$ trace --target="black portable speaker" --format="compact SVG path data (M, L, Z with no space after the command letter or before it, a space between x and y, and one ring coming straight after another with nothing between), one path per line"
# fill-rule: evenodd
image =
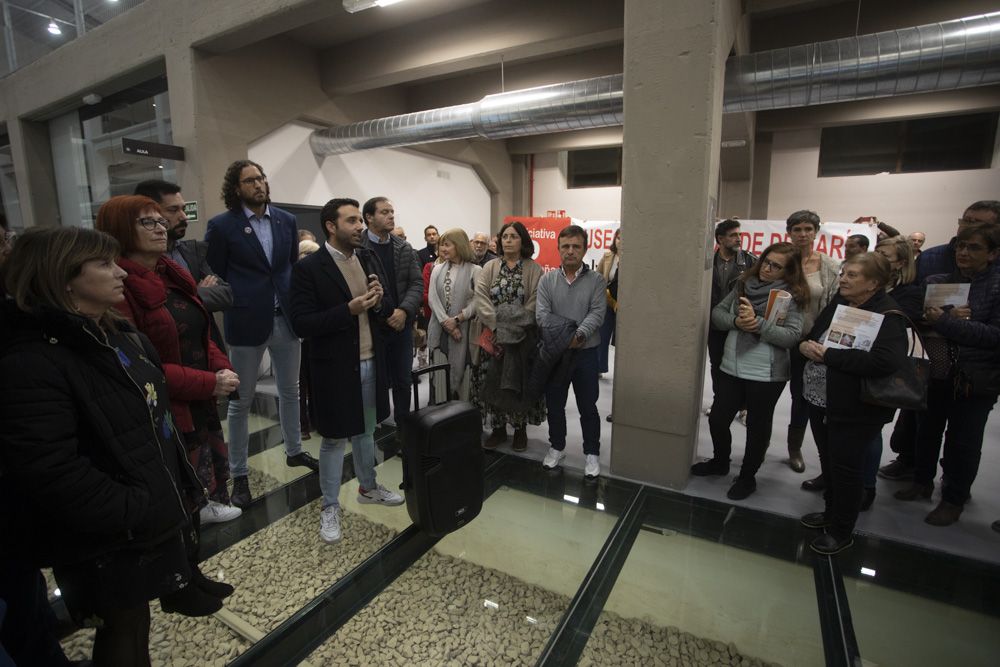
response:
M451 400L417 409L417 385L414 381L414 410L404 419L402 434L403 489L410 518L420 528L432 536L442 536L460 528L478 515L481 509L484 495L484 457L481 445L482 417L478 409L468 402ZM446 375L446 395L450 396L450 366L445 363L426 367L413 372L414 378L442 370Z

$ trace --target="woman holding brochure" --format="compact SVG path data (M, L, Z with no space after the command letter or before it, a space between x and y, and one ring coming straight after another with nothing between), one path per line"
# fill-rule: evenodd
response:
M830 556L853 545L853 532L863 499L863 467L868 446L893 416L895 410L862 402L860 396L862 378L890 376L907 362L906 322L902 316L884 313L899 307L884 291L891 278L891 264L879 253L862 253L844 262L839 283L839 292L820 313L806 340L799 345L799 350L808 361L804 370L804 395L810 405L809 419L820 456L821 469L827 483L824 494L825 510L802 516L801 523L810 528L825 528L827 532L813 540L810 546L816 552ZM843 346L844 337L850 340L851 346Z
M740 473L726 495L731 499L743 500L756 490L755 475L763 461L770 440L774 407L789 378L790 370L789 349L800 340L803 309L807 306L809 295L798 252L791 243L776 243L765 249L757 262L737 279L736 286L712 311L712 323L718 330L729 330L709 422L713 445L713 459L695 464L690 471L697 476L725 475L729 472L732 436L730 426L738 411L745 405L747 410L747 442Z
M927 524L946 527L959 519L978 471L986 422L1000 392L1000 274L993 267L1000 257L1000 235L995 226L969 225L960 228L955 245L956 273L928 276L928 293L933 285L968 285L968 296L963 305L937 307L925 302L925 319L935 337L926 339L932 367L927 410L918 418L914 481L912 487L895 493L898 500L912 500L932 497L941 440L944 434L943 472L946 482L942 487L940 504L924 518Z

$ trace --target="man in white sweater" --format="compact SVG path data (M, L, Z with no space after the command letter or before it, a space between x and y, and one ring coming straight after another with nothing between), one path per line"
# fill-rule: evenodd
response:
M583 264L588 242L586 230L576 225L570 225L561 231L557 239L561 262L560 268L544 275L539 282L537 296L537 322L544 327L547 317L560 316L576 323L577 329L569 346L575 360L572 374L563 382L550 382L545 391L548 417L550 449L543 462L544 468L553 469L559 466L564 458L567 432L565 410L569 387L572 383L580 418L585 458L585 475L592 478L599 476L600 419L596 406L599 393L599 369L598 348L600 341L600 329L606 311L606 282L598 272L592 270Z

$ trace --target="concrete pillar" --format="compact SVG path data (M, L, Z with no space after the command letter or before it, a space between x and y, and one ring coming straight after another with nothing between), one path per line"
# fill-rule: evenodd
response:
M50 143L47 123L17 119L12 119L7 126L10 138L13 168L19 192L22 220L25 227L61 224Z
M613 442L611 464L613 474L658 485L679 488L686 483L696 447L700 417L711 273L712 229L717 203L724 65L731 48L739 18L739 0L625 0L625 76L622 215L623 256L616 352Z

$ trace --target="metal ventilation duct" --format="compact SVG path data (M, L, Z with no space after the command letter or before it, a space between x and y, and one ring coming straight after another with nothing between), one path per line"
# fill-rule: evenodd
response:
M728 113L795 107L988 85L1000 82L1000 11L984 15L855 37L731 57L726 66L723 111ZM331 155L378 147L395 147L447 140L476 138L495 139L621 125L623 121L623 75L619 74L487 96L479 102L371 120L315 131L309 140L316 155Z
M372 148L410 145L447 140L472 138L499 139L512 137L619 125L623 124L623 74L607 76L491 95L478 102L365 121L313 132L309 141L316 155L331 155Z

